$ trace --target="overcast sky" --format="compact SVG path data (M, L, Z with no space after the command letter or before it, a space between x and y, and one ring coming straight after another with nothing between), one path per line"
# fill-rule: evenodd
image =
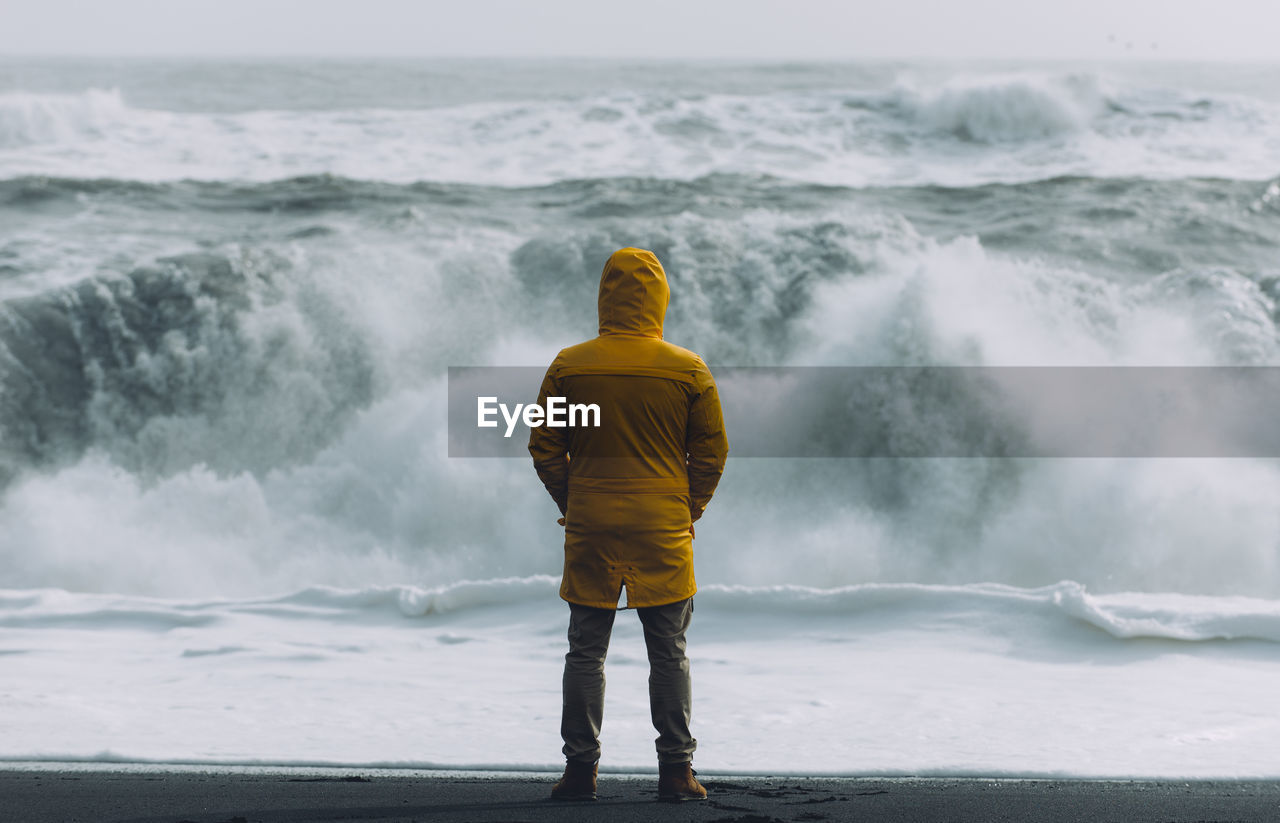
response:
M844 59L904 57L1243 59L1280 59L1280 0L705 0L647 0L631 3L596 0L99 0L0 0L0 54L211 55L707 57L789 59Z

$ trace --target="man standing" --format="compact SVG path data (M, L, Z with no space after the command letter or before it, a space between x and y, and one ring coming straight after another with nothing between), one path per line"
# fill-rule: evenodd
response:
M604 693L604 662L620 595L626 590L626 608L635 608L642 624L650 665L649 690L659 766L659 799L672 801L707 798L690 765L696 742L689 729L691 694L685 635L692 616L695 585L692 557L693 525L710 501L724 467L728 449L715 382L700 356L661 339L670 292L663 268L652 251L626 247L614 253L604 267L599 288L599 337L562 350L551 364L542 383L538 404L545 408L548 397L565 397L567 403L595 403L601 410L600 427L533 427L528 447L539 476L564 516L565 556L561 596L570 606L561 731L567 768L552 790L553 799L595 799Z

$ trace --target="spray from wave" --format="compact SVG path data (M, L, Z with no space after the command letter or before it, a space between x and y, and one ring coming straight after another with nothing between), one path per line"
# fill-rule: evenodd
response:
M0 93L0 151L42 144L59 143L106 138L128 122L130 114L118 89L90 89L83 93L58 95L17 92Z
M993 253L974 237L932 240L897 213L853 203L779 212L763 209L596 219L575 226L584 191L577 188L530 236L503 229L433 229L432 200L422 201L422 217L404 220L406 192L385 191L358 207L329 197L296 212L332 228L300 235L288 219L252 247L228 243L5 303L0 318L7 486L0 509L0 563L9 585L171 596L246 595L296 590L308 586L447 585L458 581L557 573L560 560L554 513L524 462L445 458L445 365L546 363L559 347L591 335L598 265L614 248L635 243L654 249L672 274L667 336L720 364L978 365L1275 363L1278 352L1274 284L1258 274L1192 268L1132 283L1034 257ZM998 583L1036 588L1069 578L1094 589L1275 596L1280 470L1274 461L786 460L733 461L699 538L699 576L704 583L825 587L871 582ZM497 199L473 207L518 213L528 192L432 192L456 210L459 196ZM603 202L643 196L630 186L596 192ZM746 183L746 197L783 196L772 183Z
M952 79L938 89L917 91L905 86L899 93L902 105L927 128L954 135L962 139L983 142L1018 141L1066 135L1090 128L1093 118L1107 111L1107 97L1096 77L1089 75L1054 77L1016 75L1010 77L986 76Z

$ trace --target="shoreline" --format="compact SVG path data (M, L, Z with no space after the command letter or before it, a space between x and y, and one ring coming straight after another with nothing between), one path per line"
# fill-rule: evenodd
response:
M393 779L430 778L488 778L535 779L561 776L561 764L464 764L460 765L405 763L264 762L196 760L60 759L0 759L0 772L38 772L148 774L268 775L338 779L354 776ZM927 781L977 781L1022 782L1193 784L1280 784L1280 775L1070 774L1059 772L1012 772L947 769L914 771L851 771L809 772L757 769L706 769L694 762L699 776L734 780ZM600 778L647 779L658 775L657 767L610 766L602 763L599 767Z
M1083 778L1057 779L1000 777L818 777L698 774L711 793L708 802L673 806L656 802L656 777L649 775L602 773L596 803L555 803L546 798L557 773L253 766L98 763L0 764L0 790L8 819L30 823L297 823L304 821L576 821L580 820L641 821L678 819L693 821L811 821L861 819L896 823L944 819L950 821L1213 821L1272 821L1280 804L1280 780L1130 780Z

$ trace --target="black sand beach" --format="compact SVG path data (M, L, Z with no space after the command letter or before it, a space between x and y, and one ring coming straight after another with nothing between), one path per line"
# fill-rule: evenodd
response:
M0 772L0 819L17 823L298 823L313 821L372 821L404 823L411 821L705 821L709 823L756 823L859 820L898 823L921 821L1160 821L1164 823L1198 821L1273 821L1280 818L1280 781L1139 781L877 778L818 779L700 775L712 794L708 802L673 805L655 802L655 777L604 775L598 803L552 803L545 798L554 775L480 775L475 773L365 772L165 770L145 771L96 770L82 766L65 770L16 768Z

